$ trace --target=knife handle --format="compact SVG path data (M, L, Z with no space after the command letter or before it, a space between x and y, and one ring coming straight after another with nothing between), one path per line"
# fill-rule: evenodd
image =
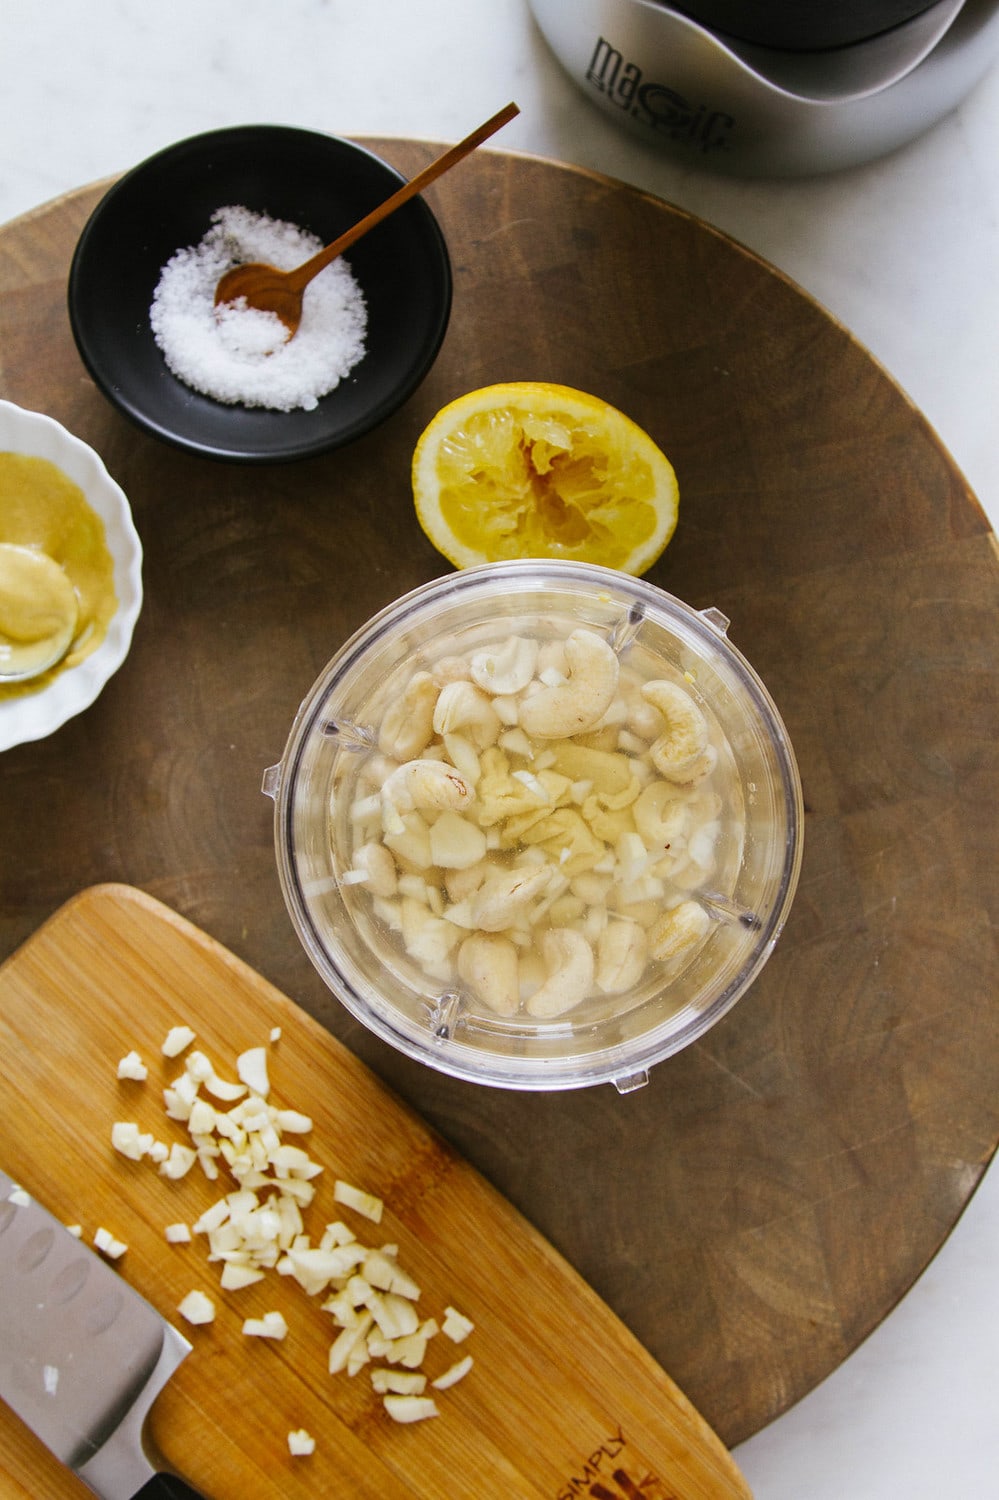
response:
M151 1479L133 1496L131 1500L203 1500L201 1494L176 1476L165 1474L157 1474Z

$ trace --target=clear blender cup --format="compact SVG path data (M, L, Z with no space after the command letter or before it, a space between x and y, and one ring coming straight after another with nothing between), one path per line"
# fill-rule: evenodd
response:
M611 1081L622 1093L646 1083L650 1067L705 1034L748 989L773 950L793 900L801 861L802 799L795 758L777 709L757 673L726 638L727 621L714 610L696 611L646 581L600 567L538 560L489 564L436 579L388 605L338 650L301 705L280 762L265 773L264 790L275 801L275 846L282 891L296 932L322 979L351 1013L385 1042L454 1078L513 1089L558 1090ZM501 936L517 948L525 998L502 1011L483 1001L459 956L475 928L475 902L451 876L400 831L444 816L440 809L387 808L378 787L398 766L379 744L381 727L419 673L441 688L476 660L525 639L553 659L579 629L611 648L620 673L619 691L597 730L525 743L518 723L502 725L493 746L473 751L480 771L506 762L515 796L558 792L554 831L500 821L467 757L459 776L471 784L467 823L483 818L481 862L490 879L508 870L547 871L538 900ZM553 927L581 932L599 954L602 928L641 919L655 932L688 905L704 914L693 946L651 957L624 990L593 986L565 1010L536 1014L530 997L546 979L544 953L582 949L577 938L543 939ZM629 728L620 685L665 681L681 687L708 726L711 777L697 787L661 789L641 736ZM629 813L628 791L608 794L582 836L574 836L595 796L584 772L614 763L617 775L634 774L642 798ZM396 895L379 895L359 865L358 849L373 839L394 848ZM638 847L637 814L656 802L667 833L687 821L683 848ZM446 732L437 733L417 758L452 767ZM405 917L422 891L429 908L417 924L433 937L413 942ZM565 680L564 663L532 683L525 696ZM645 884L622 885L622 859L629 876ZM524 826L524 839L511 841L509 829ZM699 797L700 823L687 814Z

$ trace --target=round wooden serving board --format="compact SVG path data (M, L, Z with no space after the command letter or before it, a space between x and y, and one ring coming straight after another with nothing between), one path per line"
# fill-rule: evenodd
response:
M999 1039L995 950L999 569L987 518L922 416L847 332L771 267L691 216L614 181L522 156L483 150L429 191L454 261L455 295L450 329L434 370L408 404L372 436L320 460L263 470L204 462L143 436L109 407L86 376L69 333L64 290L74 242L103 187L85 189L0 229L0 396L54 416L96 448L128 495L145 551L145 603L129 658L92 708L47 739L0 755L0 956L10 952L75 891L108 879L140 886L208 931L318 1018L432 1123L525 1214L609 1303L730 1446L766 1424L835 1367L889 1311L939 1247L979 1180L999 1137ZM416 526L409 488L410 453L426 421L446 401L473 387L512 378L560 381L606 397L649 430L675 463L681 487L680 527L650 579L698 608L716 606L777 700L799 757L807 809L803 875L789 925L762 977L729 1017L697 1045L654 1070L648 1088L622 1098L609 1086L554 1096L506 1093L453 1082L392 1053L351 1021L315 975L293 933L279 892L262 771L279 760L297 705L340 642L380 606L448 568ZM436 154L433 142L366 141L409 176Z

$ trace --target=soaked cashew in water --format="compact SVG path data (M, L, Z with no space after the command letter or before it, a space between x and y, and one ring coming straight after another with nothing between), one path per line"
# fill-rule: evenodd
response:
M417 810L399 814L389 803L383 810L384 842L402 869L426 870L432 867L429 826Z
M637 923L628 919L615 919L606 925L597 940L597 960L595 978L597 988L604 994L621 994L632 988L642 976L648 959L648 943L644 929Z
M507 938L495 933L479 932L465 937L458 951L457 960L458 975L491 1010L503 1015L511 1015L519 1008L519 960L517 947Z
M475 824L452 810L444 810L431 826L429 835L432 863L442 870L468 868L478 865L485 856L487 844L484 832Z
M538 642L526 637L512 636L503 642L477 652L471 658L470 668L473 681L483 690L495 696L514 696L525 688L533 676L538 656Z
M402 936L408 954L445 978L450 977L446 967L446 960L460 940L460 932L446 921L432 914L427 906L415 898L403 897L400 910Z
M695 900L687 900L661 914L652 925L648 934L649 952L656 960L665 961L680 957L692 950L706 936L711 920L706 910Z
M379 728L378 745L382 753L398 761L408 761L420 755L429 744L433 736L433 717L438 695L438 687L432 675L425 671L419 671L410 679L401 697L387 709Z
M619 688L625 711L624 724L627 730L643 742L647 743L655 740L662 728L661 718L654 706L642 697L642 680L631 673L625 674L622 670Z
M547 973L546 979L527 1001L527 1012L537 1018L549 1018L560 1015L573 1008L586 998L593 988L595 967L593 950L585 937L573 928L551 928L541 935L539 946Z
M594 632L584 628L573 630L564 643L568 676L564 683L544 687L521 702L520 725L530 735L544 739L563 739L586 731L596 726L612 702L616 691L619 670L617 656L608 643Z
M610 796L619 795L627 791L633 779L632 762L625 755L591 748L568 741L553 748L553 765L556 770L568 776L572 782L589 782L594 791Z
M395 862L390 852L382 843L369 842L357 849L353 855L352 868L364 873L363 885L375 896L390 897L395 895L397 887L397 872Z
M515 926L535 898L547 889L552 877L552 869L546 864L529 868L503 869L488 877L471 899L472 926L487 932L498 932Z
M470 672L468 662L463 656L450 655L439 658L434 665L433 674L435 681L441 687L452 681L469 680Z
M441 690L433 714L433 729L438 734L445 735L455 732L462 732L479 752L494 745L501 731L502 724L487 694L470 682L461 680L446 684Z
M446 758L472 786L476 787L480 778L482 769L479 755L472 743L465 736L455 733L449 733L443 736L443 748Z
M422 809L456 809L469 805L473 796L473 789L455 768L440 760L426 759L414 759L402 764L388 776L382 786L382 800L400 812Z
M685 844L690 818L688 801L677 784L662 780L650 783L639 794L633 806L633 816L637 830L649 848L664 852Z
M657 770L670 781L683 783L698 779L713 769L714 757L710 746L707 721L692 697L676 684L668 681L658 680L644 684L641 695L666 719L666 729L652 745L650 755Z
M544 621L535 637L526 632L473 647L441 657L385 692L388 704L378 730L376 749L358 764L349 820L355 845L340 888L355 887L433 983L460 984L484 1012L553 1022L589 999L604 1007L655 978L654 964L679 968L706 938L712 920L695 895L709 881L726 891L739 838L723 789L730 762L710 781L720 753L700 705L650 656L638 662L630 646L626 666L597 630L580 627L561 637Z

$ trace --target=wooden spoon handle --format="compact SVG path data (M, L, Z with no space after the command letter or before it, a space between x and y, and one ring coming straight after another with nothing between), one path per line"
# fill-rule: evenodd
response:
M288 284L299 292L323 269L370 230L469 154L488 138L519 113L519 107L511 102L465 138L430 164L338 238L288 274Z

